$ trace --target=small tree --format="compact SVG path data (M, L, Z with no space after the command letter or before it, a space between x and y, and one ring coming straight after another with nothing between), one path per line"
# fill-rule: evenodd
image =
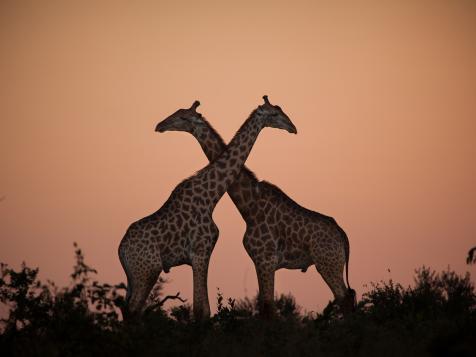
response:
M476 247L472 247L468 252L468 255L466 260L467 264L475 264L476 262Z
M33 269L28 267L23 262L19 271L9 268L7 264L0 263L0 301L8 310L8 318L0 320L2 330L7 331L14 331L25 328L33 323L41 323L47 320L51 314L51 310L54 300L52 289L47 285L42 284L37 278L39 269Z
M58 289L55 284L49 281L45 284L38 279L39 268L31 269L23 263L19 271L9 268L7 264L0 263L0 301L8 311L8 318L0 320L4 331L14 331L21 330L27 327L45 326L55 321L61 325L61 321L81 320L87 323L91 323L102 328L111 328L118 320L119 309L124 303L124 292L126 288L123 283L113 285L100 283L90 277L98 272L85 263L84 256L78 245L74 242L75 254L75 265L71 275L72 281L69 287Z

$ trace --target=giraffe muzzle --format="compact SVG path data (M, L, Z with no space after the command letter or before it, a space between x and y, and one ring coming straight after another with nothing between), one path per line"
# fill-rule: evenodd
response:
M165 132L168 128L168 125L166 123L162 122L158 124L157 125L155 129L156 132L160 132L161 133Z
M293 134L297 134L297 129L292 123L287 130L288 132Z

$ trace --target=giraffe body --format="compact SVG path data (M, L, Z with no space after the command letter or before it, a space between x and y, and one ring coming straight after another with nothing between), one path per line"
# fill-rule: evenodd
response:
M258 185L260 194L257 203L252 210L247 223L247 227L243 241L244 247L254 263L257 273L260 292L260 307L265 315L273 314L274 284L274 274L277 269L299 269L304 272L313 264L331 290L336 300L346 312L353 309L355 292L343 280L343 270L348 267L349 245L347 236L343 230L333 218L307 209L299 205L291 199L277 187L265 181L260 181Z
M120 260L126 272L128 283L127 300L129 313L139 313L143 308L147 297L162 271L168 273L172 267L185 264L192 266L194 286L194 314L199 318L209 315L208 293L206 287L206 278L209 259L219 235L218 229L204 203L200 201L200 197L195 196L192 182L186 180L175 189L165 204L158 211L131 224L121 242L119 249Z
M173 191L166 203L156 212L131 224L119 246L119 258L126 273L128 284L125 314L126 318L140 313L151 290L162 271L168 272L171 267L186 264L192 266L193 276L193 308L196 319L202 319L210 316L207 285L207 277L209 260L219 234L218 228L213 221L212 214L217 203L238 175L248 156L261 129L265 127L274 127L296 133L296 129L287 116L282 112L270 107L266 96L264 105L258 107L243 124L227 148L211 163L194 175L180 183ZM156 131L162 131L162 127L167 124L168 118L157 125ZM194 111L199 104L196 101L192 107Z
M345 311L352 310L355 303L355 293L350 287L347 280L347 287L343 279L343 271L345 266L347 275L349 252L349 242L346 234L333 218L307 209L296 203L277 187L269 182L259 180L245 165L236 180L228 189L228 193L246 223L246 230L243 240L244 247L254 263L258 277L260 312L265 316L274 313L274 279L275 271L282 268L289 269L301 269L304 273L310 265L314 265L330 288L336 300ZM205 119L191 108L171 117L167 130L184 131L191 133L197 140L210 161L215 160L227 147L222 138Z

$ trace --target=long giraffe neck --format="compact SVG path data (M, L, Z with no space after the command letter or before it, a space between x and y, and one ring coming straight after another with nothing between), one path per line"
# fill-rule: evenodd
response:
M212 209L216 204L239 175L244 164L249 155L254 144L263 126L262 122L260 121L258 112L255 110L240 128L224 151L213 161L206 167L199 172L195 178L202 185L205 192L203 195Z
M191 133L197 140L208 159L211 162L219 157L227 148L226 144L222 138L218 133L208 122L204 120L205 124L198 127L194 128Z
M233 184L229 186L227 192L242 216L246 221L250 213L250 207L255 201L254 196L258 193L257 186L259 183L254 174L245 166L244 166ZM191 133L198 141L208 159L211 162L217 159L227 148L227 146L222 138L214 128L205 120L205 125L199 127Z

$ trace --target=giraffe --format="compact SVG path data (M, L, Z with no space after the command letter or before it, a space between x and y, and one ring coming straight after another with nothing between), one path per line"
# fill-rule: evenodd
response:
M301 269L304 273L313 264L333 293L335 302L341 307L342 312L347 313L355 309L355 291L351 289L348 281L349 241L345 232L333 218L304 208L290 198L276 186L266 181L259 181L253 172L244 166L234 183L228 187L228 193L246 223L246 230L243 241L244 246L255 266L259 287L259 312L264 317L274 316L274 281L275 271L281 268L292 269ZM196 105L188 109L182 109L167 119L167 125L162 126L161 131L186 131L196 138L210 162L216 159L227 147L222 138L202 115L196 112ZM342 278L345 265L347 287Z
M201 320L210 316L207 285L207 276L210 257L219 235L219 230L212 218L213 210L220 199L239 174L261 130L266 126L286 130L291 133L297 133L295 126L283 111L266 102L253 111L237 132L228 146L215 160L192 176L181 182L173 191L168 199L158 211L135 222L130 225L119 245L118 254L127 278L126 306L123 311L125 319L139 315L143 310L146 299L162 271L167 273L172 267L185 264L191 265L193 274L193 312L196 319ZM156 125L156 131L160 132L168 125L169 117ZM196 101L192 107L195 112L200 102ZM180 115L181 109L172 116Z

